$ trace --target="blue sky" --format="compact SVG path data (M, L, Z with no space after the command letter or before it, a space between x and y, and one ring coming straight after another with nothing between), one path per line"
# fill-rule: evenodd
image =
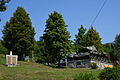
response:
M80 26L80 25L84 25L85 28L89 29L92 22L92 21L98 12L104 1L105 0L13 0L6 6L8 6L7 11L0 13L0 16L2 20L0 23L0 39L2 39L2 32L1 32L7 20L8 21L13 15L18 6L24 7L25 11L26 10L30 17L32 22L32 24L35 29L36 34L35 37L36 40L39 40L39 37L42 35L45 28L45 23L47 18L48 20L48 14L49 14L54 11L56 11L63 15L65 22L68 26L68 30L71 34L71 40L74 40L75 36L78 32L79 31L77 31ZM120 0L108 0L102 11L98 17L96 21L93 26L99 33L102 39L102 43L106 43L114 41L115 36L120 33L120 9L119 11L120 5L119 6Z

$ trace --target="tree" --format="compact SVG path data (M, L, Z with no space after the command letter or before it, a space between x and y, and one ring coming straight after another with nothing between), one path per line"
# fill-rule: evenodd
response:
M46 52L45 51L45 46L44 42L42 38L42 36L41 36L39 41L35 42L37 43L37 45L36 49L37 47L36 54L37 59L38 57L37 62L40 63L46 63L48 61L49 57L48 57Z
M3 46L2 41L1 39L0 41L0 54L7 54L8 52L8 50Z
M104 52L109 53L112 51L111 45L113 44L111 43L105 43L107 44L103 44L104 50Z
M91 27L86 34L86 46L93 46L94 45L97 49L98 51L102 52L103 51L102 46L101 39L98 32L96 32L96 30L92 27Z
M116 61L120 61L120 34L118 35L117 35L114 41L111 45L111 46L112 52L111 50L110 57L111 61L115 62Z
M6 3L10 2L12 0L0 0L0 12L2 12L6 10ZM0 20L1 22L1 18Z
M0 11L5 11L6 9L6 3L10 2L12 0L0 0Z
M70 39L69 41L70 36L69 36L70 34L67 30L67 25L65 25L65 23L63 19L62 15L55 11L49 15L49 17L46 22L46 29L43 31L45 32L43 36L43 38L45 45L45 50L47 54L46 56L49 57L48 61L46 62L50 63L48 62L56 63L54 62L58 61L60 65L60 60L68 53L70 52Z
M113 48L114 52L114 56L116 57L116 60L120 60L120 34L116 36L114 43L114 50Z
M3 37L3 42L4 46L9 50L7 51L13 51L13 54L17 54L19 57L18 56L19 60L22 60L23 58L23 54L24 56L28 56L29 54L29 57L32 50L33 50L34 46L34 34L35 36L34 27L33 29L32 24L28 14L26 12L22 7L18 7L16 11L13 15L9 21L10 22L6 22L6 26L5 24L3 31L1 32L3 32L3 36L2 39Z
M71 45L70 43L71 47L71 52L76 52L76 47L75 42L71 41Z
M81 26L78 30L78 34L74 36L76 37L75 41L76 51L77 53L84 52L83 46L84 48L86 45L86 37L85 39L86 28L84 28L81 24Z

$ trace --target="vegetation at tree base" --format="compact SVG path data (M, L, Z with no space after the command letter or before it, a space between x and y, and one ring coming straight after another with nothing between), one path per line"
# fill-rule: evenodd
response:
M5 54L3 55L8 54L8 50L4 47L2 43L4 41L0 40L0 54Z
M93 46L94 45L97 49L98 51L102 52L102 46L101 39L98 32L96 32L96 30L92 27L91 27L86 34L86 46Z
M120 80L120 66L112 68L106 68L100 73L99 78L101 80Z
M81 24L81 28L78 29L78 34L74 36L76 37L75 41L76 51L77 53L84 52L83 46L84 47L86 47L86 35L85 37L86 33L85 35L86 31L86 27L85 29Z
M97 69L98 68L97 64L93 62L93 63L90 64L91 68L93 69Z
M6 64L6 58L4 54L0 54L0 66L2 64Z
M12 0L0 0L0 11L5 11L6 9L6 3L10 2Z
M3 31L1 32L3 32L3 36L2 39L3 37L3 42L4 46L9 50L7 51L13 51L13 54L17 54L19 57L18 56L19 60L22 60L23 59L23 55L27 56L30 55L28 56L32 55L30 54L34 47L34 40L35 42L34 38L35 32L33 26L32 28L32 24L28 14L26 12L22 7L18 7L16 11L13 16L13 17L10 18L9 22L6 22L6 26L5 24Z
M35 62L40 63L44 63L42 64L46 63L49 58L45 55L47 55L47 53L45 53L45 44L41 36L39 41L37 41L37 43L38 49L36 55L37 53L36 57L38 57L37 61Z
M31 61L33 62L37 62L39 57L40 57L40 48L43 47L38 45L38 41L34 41L34 45L32 50L32 54Z
M93 76L93 73L87 72L89 73L80 73L75 76L74 80L97 80L97 76L96 78L94 74Z
M50 59L46 62L48 63L52 63L50 62L55 63L57 61L58 61L60 65L60 60L68 53L70 52L70 47L71 49L70 44L70 39L69 41L70 36L69 36L70 34L67 30L67 25L65 25L65 23L63 19L62 15L55 11L49 15L49 17L46 22L46 27L44 31L45 33L43 35L43 40L45 44L45 52L47 53L46 55L47 59Z

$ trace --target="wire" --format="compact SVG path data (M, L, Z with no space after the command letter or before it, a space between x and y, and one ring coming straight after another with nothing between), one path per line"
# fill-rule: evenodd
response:
M92 26L95 22L97 18L100 14L105 5L107 1L108 0L105 0L103 4L95 17L92 22L91 25Z

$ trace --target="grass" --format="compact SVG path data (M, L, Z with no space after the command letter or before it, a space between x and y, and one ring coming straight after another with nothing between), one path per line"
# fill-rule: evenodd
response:
M69 69L71 68L63 69L58 69L45 66L41 64L34 63L28 62L18 62L19 66L14 67L0 66L0 80L73 80L73 78L74 78L76 74L80 73L91 72L97 77L98 75L101 71L99 70L83 69L78 69L80 68L74 69Z

